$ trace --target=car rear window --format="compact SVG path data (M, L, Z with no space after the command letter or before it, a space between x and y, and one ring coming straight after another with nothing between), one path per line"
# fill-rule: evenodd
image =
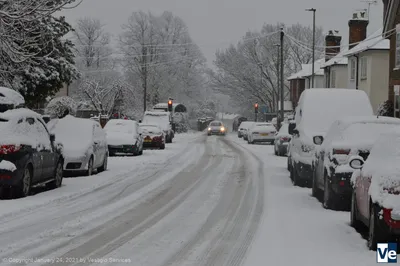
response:
M156 126L142 126L140 127L143 133L156 134L160 134L161 132L160 128Z

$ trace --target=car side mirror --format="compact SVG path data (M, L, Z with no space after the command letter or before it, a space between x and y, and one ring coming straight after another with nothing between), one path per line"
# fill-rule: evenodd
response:
M321 145L323 142L324 138L321 136L314 136L313 140L314 144L319 145Z
M351 159L349 164L351 168L358 170L363 168L365 162L361 156L354 156L353 159Z
M294 123L290 123L288 129L288 131L290 135L294 135L295 133L296 124Z
M55 134L50 134L50 141L53 142L55 141Z

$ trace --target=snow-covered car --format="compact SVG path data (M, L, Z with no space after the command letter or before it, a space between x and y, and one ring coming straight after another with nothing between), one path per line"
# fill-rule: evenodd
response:
M221 135L225 136L226 134L226 128L222 122L220 121L211 121L207 129L207 132L208 136L215 135Z
M315 136L324 137L332 123L337 120L347 116L373 116L373 110L369 99L366 93L361 90L354 90L335 88L336 89L317 88L315 89L308 89L302 92L295 113L295 123L289 123L289 133L292 137L289 156L292 164L291 168L290 177L295 186L304 185L311 187L312 183L313 169L313 163L315 156L315 149L317 144L313 142Z
M108 152L107 141L105 133L98 122L90 119L77 118L70 115L60 119L52 119L46 124L50 132L55 135L57 140L56 142L62 144L63 148L64 163L63 167L64 173L80 173L80 172L84 173L88 176L92 175L95 171L100 172L107 170L108 160Z
M21 108L25 105L25 101L23 96L18 92L12 89L4 87L0 87L0 112L4 112L8 110L17 108Z
M104 128L107 137L108 149L110 156L127 155L133 155L135 156L143 154L143 137L140 131L138 122L133 120L113 119L109 120Z
M353 157L350 161L350 166L355 170L351 179L353 187L351 201L351 225L357 229L367 226L369 230L368 239L368 245L370 249L376 250L377 243L400 242L400 156L399 150L400 144L400 130L396 129L381 135L372 147L369 157L366 161L360 156Z
M143 138L143 147L146 148L154 148L165 149L165 135L161 128L158 125L140 124L140 128Z
M63 177L63 157L61 151L61 146L55 145L55 136L50 134L44 122L39 114L25 108L9 110L0 114L0 186L4 189L10 189L19 196L24 197L30 194L32 186L40 184L45 184L50 188L57 188L61 186Z
M352 156L359 155L366 160L373 145L382 134L396 128L400 128L400 119L395 118L370 116L364 117L349 117L338 120L333 123L328 131L322 145L316 150L316 158L314 164L314 170L312 188L312 196L323 199L323 207L330 209L340 209L350 207L350 202L352 189L350 181L353 171L349 164L349 160ZM315 137L320 139L322 141L322 137Z
M275 155L279 156L283 156L287 154L288 152L288 146L291 139L291 136L288 131L289 124L287 123L283 123L281 126L281 127L275 137L274 150Z
M239 130L241 133L241 135L245 141L248 141L248 130L252 127L255 122L253 121L245 121L247 122L243 122L240 126Z
M246 128L248 128L249 125L255 122L249 121L244 121L240 123L238 127L238 138L242 138L243 137L243 133Z
M249 145L250 144L268 142L272 144L274 144L276 132L276 130L275 126L271 123L270 123L257 122L252 124L252 125L247 132L247 137Z
M164 132L166 136L166 143L172 143L172 141L174 137L174 131L172 130L171 121L170 123L171 114L170 112L158 111L146 111L142 120L141 119L141 123L146 124L155 124L159 126Z

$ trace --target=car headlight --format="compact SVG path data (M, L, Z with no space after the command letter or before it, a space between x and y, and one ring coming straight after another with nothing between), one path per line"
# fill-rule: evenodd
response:
M211 128L209 126L208 131L211 131Z
M222 132L226 130L225 129L224 127L220 127L222 128L220 129Z

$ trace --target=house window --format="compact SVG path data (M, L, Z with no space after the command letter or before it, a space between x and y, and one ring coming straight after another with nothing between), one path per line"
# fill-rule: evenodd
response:
M335 83L336 79L336 72L335 70L331 70L331 76L330 74L331 78L331 88L335 88L336 86L336 81Z
M396 62L395 66L396 68L400 68L400 31L397 31L396 34Z
M350 68L351 66L350 73L350 80L354 81L356 77L356 61L355 59L351 59L350 62Z
M360 76L361 79L363 80L367 79L367 62L368 62L366 57L362 57L360 61L361 65Z

